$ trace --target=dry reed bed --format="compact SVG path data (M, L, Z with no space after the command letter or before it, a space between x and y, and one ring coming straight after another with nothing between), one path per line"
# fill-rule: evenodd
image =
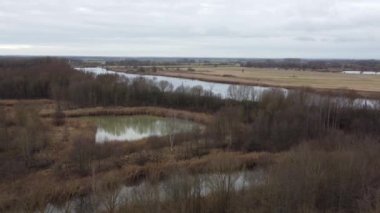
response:
M35 99L29 100L25 99L13 99L15 100L7 99L0 99L0 106L6 106L8 107L18 105L40 105L47 106L55 104L55 102L54 100L44 99Z
M145 180L155 182L164 179L177 172L182 171L186 171L190 174L207 173L220 173L237 171L243 169L252 169L257 166L264 166L269 162L276 158L276 154L266 153L251 153L229 152L223 152L219 150L211 152L210 154L203 157L180 161L173 161L169 160L159 163L151 162L141 166L133 164L125 165L122 168L98 173L94 176L84 176L86 177L73 176L62 178L56 176L53 170L46 170L28 176L11 184L0 184L0 189L10 192L7 197L3 197L0 201L0 209L9 210L26 205L31 205L31 208L43 208L47 202L54 202L63 203L77 196L83 196L92 192L94 182L98 187L98 184L106 184L110 182L120 184L133 185ZM20 200L28 201L21 204ZM17 195L11 192L18 191ZM26 181L29 185L23 185Z
M97 107L93 108L84 108L64 111L65 117L76 117L91 116L112 115L116 116L127 115L150 115L164 117L173 117L177 118L190 120L196 122L204 124L210 124L213 120L213 116L205 113L192 112L188 111L171 109L158 107ZM39 114L43 117L51 117L54 113L54 111L46 111Z

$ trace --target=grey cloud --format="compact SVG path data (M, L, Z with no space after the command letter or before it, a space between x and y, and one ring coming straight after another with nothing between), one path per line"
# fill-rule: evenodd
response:
M168 0L164 1L150 0L133 1L129 0L37 0L33 1L15 0L1 0L0 5L0 48L0 54L110 55L140 56L145 55L156 56L209 56L222 57L226 56L243 57L348 57L352 58L361 57L380 58L380 2L376 0L286 0L282 1L274 0L195 0L191 1L179 0ZM24 46L29 48L15 48Z

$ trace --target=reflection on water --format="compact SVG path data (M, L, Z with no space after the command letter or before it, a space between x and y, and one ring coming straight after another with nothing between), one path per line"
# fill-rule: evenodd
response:
M155 201L174 201L180 198L186 199L192 197L204 197L213 193L241 191L250 187L259 186L265 184L267 176L266 172L260 168L252 171L244 171L232 173L219 173L191 175L181 173L172 176L168 179L157 183L143 182L137 185L131 186L121 186L113 190L99 192L88 196L77 198L60 205L48 204L45 210L52 213L75 212L107 212L110 206L116 208L129 204L143 203L148 204Z
M173 85L174 89L182 86L189 87L201 86L205 90L211 91L216 95L220 95L220 97L225 98L229 98L239 100L258 100L263 93L274 88L272 87L250 86L242 85L219 83L204 81L175 77L158 76L150 75L144 75L125 73L118 72L107 70L103 68L99 67L91 67L87 68L77 68L77 69L88 73L92 73L96 75L109 74L117 75L126 78L132 79L140 77L147 79L152 80L157 83L162 81L166 81ZM374 108L379 106L379 101L370 99L357 98L353 100L352 107L361 107L365 106ZM365 74L380 74L380 72L375 73L373 72L345 71L344 73L352 74L357 72ZM336 103L344 103L351 100L346 98L338 97L336 99ZM290 90L283 88L276 88L278 89L286 94L288 94ZM323 99L324 95L319 97ZM319 96L315 94L316 98Z
M199 125L193 122L179 119L144 115L139 115L135 116L99 116L89 117L83 118L89 121L95 122L97 126L96 137L96 143L103 143L109 141L134 141L153 136L164 136L184 132L188 132L193 130L197 127L199 127Z
M229 91L229 87L233 84L219 83L205 81L189 79L176 77L159 76L151 75L143 75L117 72L108 70L98 67L90 67L88 68L76 68L79 70L89 73L93 73L97 75L106 74L115 74L119 76L124 77L131 79L142 77L146 79L152 80L156 82L166 81L173 85L174 90L175 89L182 86L189 87L193 87L200 86L205 90L213 92L215 95L219 95L223 98L228 97ZM271 87L252 86L246 86L258 93L261 93L267 90ZM286 91L286 88L281 90Z

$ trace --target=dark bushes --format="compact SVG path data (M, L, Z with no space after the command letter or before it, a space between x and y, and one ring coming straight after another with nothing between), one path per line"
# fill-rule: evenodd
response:
M256 112L254 121L251 125L251 139L247 145L248 150L257 149L262 149L274 151L285 150L305 139L310 139L322 137L331 131L340 130L349 133L355 133L359 135L367 135L380 136L380 111L376 108L369 108L364 105L344 103L336 98L327 96L323 97L316 95L300 92L290 92L287 97L282 97L277 94L265 93L263 99L259 103L259 108ZM267 96L272 96L270 101Z
M11 60L0 60L0 99L26 99L49 98L63 98L65 91L72 80L80 78L85 75L72 69L71 70L70 66L61 60L50 58L41 58L37 59Z
M262 187L257 188L252 191L249 198L256 201L256 205L254 208L260 212L363 212L378 211L379 206L376 207L379 198L378 190L380 190L378 182L380 175L380 158L378 154L380 150L380 144L376 141L372 139L367 139L363 140L351 135L345 135L342 133L335 133L319 140L307 142L303 144L286 155L285 159L271 169L269 175L268 183ZM360 139L361 143L356 142Z
M111 75L106 75L104 76L98 76L94 79L88 81L76 82L69 87L69 95L67 100L80 106L148 106L161 106L175 108L188 109L202 111L210 111L218 109L225 104L225 101L203 90L198 90L201 92L194 92L194 88L178 88L174 91L172 90L162 89L162 85L153 82L142 78L139 78L131 80L125 79L123 80Z
M301 91L289 91L287 95L283 91L277 90L264 92L255 105L249 105L242 103L240 105L224 107L216 114L216 118L213 124L208 127L209 144L219 147L226 147L234 149L249 151L256 151L260 150L271 151L282 151L288 149L304 140L313 139L322 137L332 131L341 130L347 133L355 133L355 135L380 137L380 110L375 107L369 107L363 104L345 101L340 97L322 96Z
M225 102L225 101L200 87L191 88L181 87L174 90L171 84L166 85L165 82L156 83L152 81L141 78L132 80L121 78L115 75L102 75L96 76L75 70L62 60L51 58L43 58L39 59L17 60L14 61L0 60L0 99L30 99L45 98L54 99L59 102L64 101L68 102L75 106L85 107L94 106L159 106L205 111L206 110L211 111L219 109Z
M62 110L60 106L59 105L57 106L52 118L53 120L53 125L57 126L61 126L65 124L65 115Z
M79 136L74 139L72 147L68 157L68 161L71 166L72 171L80 175L85 176L90 174L92 170L95 172L101 172L99 171L109 170L120 166L118 162L121 156L126 154L123 148L123 144L119 143L108 143L96 144L94 138L83 136Z
M26 172L31 169L37 169L48 165L52 162L45 156L38 155L47 147L49 140L46 134L47 128L42 122L34 109L21 106L18 106L14 116L7 114L2 110L0 110L0 154L1 152L0 170L1 178L13 178L18 175Z
M91 170L92 163L95 158L95 141L85 137L79 137L74 140L74 144L72 150L70 154L70 160L74 167L76 172L77 172L82 175L88 175Z
M10 145L10 139L9 128L7 124L6 115L5 111L1 108L0 109L0 152L5 151L7 150Z

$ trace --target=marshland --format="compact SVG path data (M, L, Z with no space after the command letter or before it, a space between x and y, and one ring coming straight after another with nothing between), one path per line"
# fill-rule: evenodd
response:
M160 72L154 72L152 62L144 61L130 69L127 65L121 71L110 66L108 70L64 58L0 59L0 212L202 212L380 212L380 101L375 90L371 90L371 96L364 95L362 90L344 89L319 90L314 88L261 85L226 80L222 82L209 81L205 78L196 80L185 75L194 71L185 70L183 76L160 76ZM306 75L301 71L293 71L289 74Z
M258 213L380 213L380 0L163 0L0 0L0 213Z

